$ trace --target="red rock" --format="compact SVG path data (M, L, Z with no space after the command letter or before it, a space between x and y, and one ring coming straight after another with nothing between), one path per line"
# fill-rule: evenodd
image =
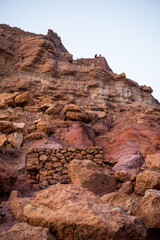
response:
M0 130L2 133L6 133L6 134L11 132L11 130L12 132L14 128L12 122L8 121L0 121Z
M14 201L12 200L19 198L17 197L21 197L21 193L17 190L12 190L12 191L9 197L9 201Z
M144 196L140 202L139 203L137 207L135 212L136 216L138 216L143 219L143 220L145 224L146 228L150 229L159 229L160 227L160 191L151 189L150 189L146 191Z
M69 131L65 134L64 138L64 142L68 145L73 147L76 146L91 146L93 145L91 141L88 136L87 132L83 124L79 123L73 123L68 130Z
M132 194L128 195L128 194L121 191L117 191L115 192L106 194L101 197L101 200L105 203L111 205L113 207L118 207L125 211L127 214L136 215L135 213L138 208L140 202L142 198L143 197Z
M25 92L16 96L14 101L15 101L16 104L23 105L23 106L32 102L29 92Z
M16 181L17 177L16 175L10 166L6 163L0 158L0 191L4 192L5 193L9 192L11 190L12 186L12 184Z
M63 105L58 103L56 104L55 104L48 108L45 113L49 115L58 115L61 111L63 109Z
M159 169L160 171L160 153L154 153L156 154L148 155L146 156L145 163L148 168L155 169Z
M33 132L29 134L27 134L26 138L30 141L40 139L41 139L46 135L42 132Z
M86 188L90 191L102 196L103 195L107 193L112 192L116 190L116 179L105 171L104 169L100 169L96 164L89 160L82 160L84 161L77 160L73 160L69 163L68 168L68 173L71 183Z
M146 231L143 224L139 218L128 215L118 208L114 208L110 206L103 203L97 196L90 192L80 187L73 185L65 185L57 184L52 186L47 189L42 191L36 195L35 199L31 201L31 203L24 207L24 211L25 219L30 225L47 227L58 239L62 239L69 240L74 239L76 240L81 238L90 240L93 239L97 240L100 239L124 239L122 238L131 239L145 239L146 235Z
M145 191L148 189L156 189L160 190L160 173L156 171L148 170L146 170L138 174L136 178L135 193L137 194L144 195Z
M13 146L16 148L20 148L21 144L22 146L23 140L23 134L19 133L11 133L13 134L9 134L7 138L8 142Z
M16 197L12 199L11 204L11 208L12 212L17 220L21 222L22 221L24 221L24 207L28 204L30 203L30 199L28 198L18 198Z
M47 240L55 240L55 238L48 230L44 228L31 226L26 223L18 223L14 225L7 231L1 232L0 235L0 239L3 240L14 240L12 239L27 240L31 239L34 240L40 239Z
M6 135L4 134L0 134L0 147L1 147L6 143L7 139Z
M54 130L52 125L48 122L43 121L39 121L41 122L38 122L37 127L37 131L39 132L43 132L50 136L52 133L53 135Z

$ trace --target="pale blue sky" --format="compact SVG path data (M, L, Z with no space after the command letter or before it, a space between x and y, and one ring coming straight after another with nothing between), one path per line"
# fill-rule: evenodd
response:
M73 54L74 59L84 57L88 58L93 57L95 53L100 54L105 57L113 71L117 73L125 72L127 76L137 82L141 85L145 84L151 86L154 90L153 95L160 101L160 28L160 0L74 0L0 0L0 23L10 24L8 25L19 27L27 31L38 33L46 34L49 28L58 33L61 38L64 45L69 52Z

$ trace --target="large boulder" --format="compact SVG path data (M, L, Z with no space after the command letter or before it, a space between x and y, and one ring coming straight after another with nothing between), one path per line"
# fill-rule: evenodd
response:
M25 219L30 225L46 227L59 239L72 240L70 239L79 240L77 239L97 240L102 239L102 240L139 239L145 239L146 235L146 231L142 222L139 218L133 216L129 216L119 208L113 208L109 205L105 204L94 194L78 186L74 185L64 185L58 184L53 186L52 186L47 189L42 191L36 195L35 199L31 201L31 203L24 207L24 215Z
M137 207L135 212L136 216L138 216L142 219L145 224L145 225L149 230L149 228L153 229L154 228L160 228L160 191L151 189L150 189L146 191L144 196L140 202L139 203Z
M82 187L87 188L87 190L94 192L94 193L102 196L103 195L107 193L112 192L116 190L116 178L107 173L107 171L98 167L97 164L94 163L90 160L84 160L82 161L78 160L74 160L72 161L71 161L68 167L68 172L71 183L75 184Z
M150 170L146 170L138 174L136 178L135 191L136 194L144 195L145 191L148 189L158 189L159 191L160 187L160 173L155 171Z
M23 134L15 132L16 133L9 134L7 138L8 142L14 147L18 149L22 145L23 141Z
M5 193L6 193L10 191L12 187L12 184L16 181L17 177L15 173L13 171L11 167L0 158L0 193L1 191Z
M134 215L136 209L142 197L137 195L131 194L129 195L121 191L117 191L115 192L106 194L101 197L101 200L105 203L109 204L113 207L118 207L125 211L128 214Z
M160 171L160 153L154 153L156 154L147 155L146 160L145 158L145 163L148 168L155 169L159 169Z
M41 227L37 227L31 226L26 223L18 223L14 225L7 231L3 232L0 233L0 239L3 240L17 240L15 239L24 240L55 240L55 237L48 231L50 230Z

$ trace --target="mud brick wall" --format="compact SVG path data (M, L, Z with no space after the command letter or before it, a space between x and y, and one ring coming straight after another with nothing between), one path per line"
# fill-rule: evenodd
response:
M102 166L104 157L103 148L99 147L84 147L82 148L77 148L73 149L69 148L49 149L37 149L39 148L27 150L29 151L28 152L26 156L26 166L28 174L28 176L31 180L31 184L35 186L38 185L43 188L47 187L49 185L53 185L60 182L61 183L69 183L68 174L68 165L71 160L76 159L82 160L87 159L91 160L100 166Z

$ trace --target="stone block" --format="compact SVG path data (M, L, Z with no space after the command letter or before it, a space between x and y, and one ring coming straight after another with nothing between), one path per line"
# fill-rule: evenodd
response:
M62 167L62 163L60 162L54 162L53 165L54 168L61 167Z

